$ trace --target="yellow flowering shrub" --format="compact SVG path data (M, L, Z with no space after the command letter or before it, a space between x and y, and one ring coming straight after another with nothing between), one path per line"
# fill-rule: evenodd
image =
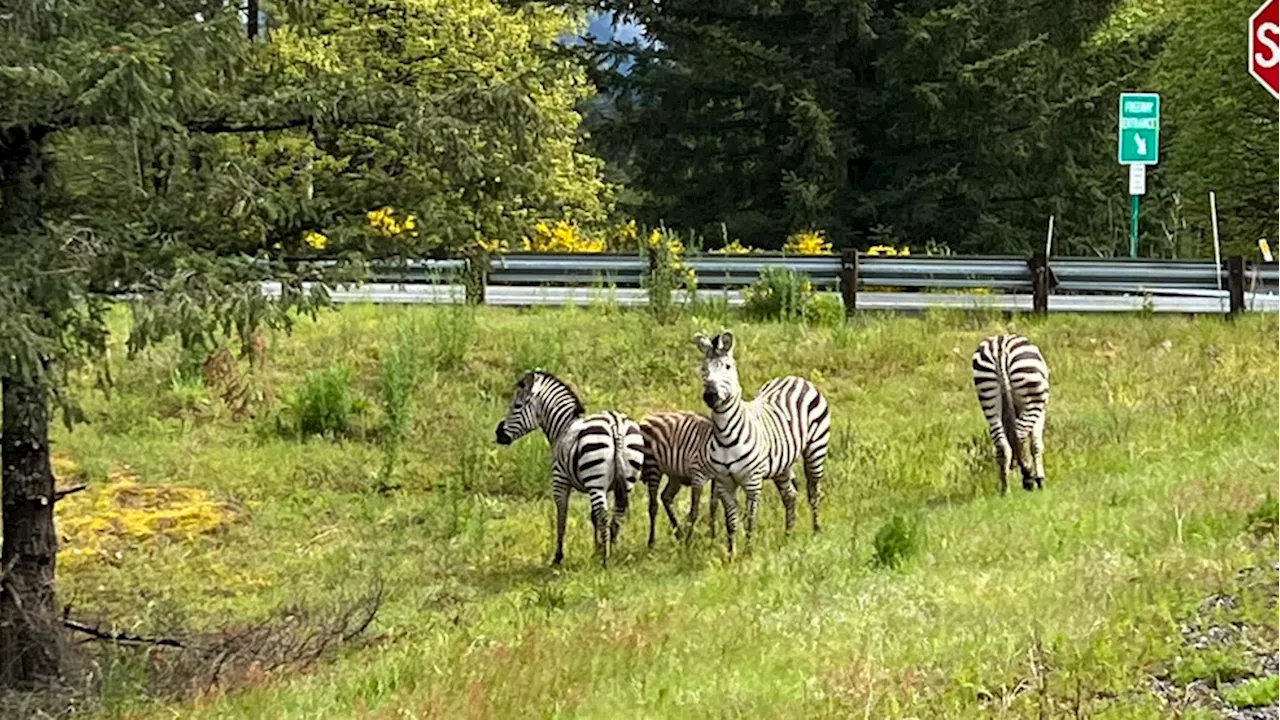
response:
M406 215L403 220L397 218L394 209L388 206L370 211L366 214L367 224L373 231L386 237L394 237L402 235L407 235L411 237L417 237L418 220L415 215L411 213Z
M740 240L736 239L722 247L709 252L717 254L735 255L759 253L763 251L756 248L743 245Z
M783 253L806 255L819 255L832 254L832 244L825 237L821 230L805 230L793 234L789 236L783 248Z
M488 240L482 237L476 237L475 244L482 252L491 254L495 253L502 254L509 252L509 246L506 240Z
M524 238L523 249L527 252L552 253L600 253L606 250L606 241L602 238L588 236L571 223L561 220L552 226L545 222L539 222L535 225L533 234Z
M144 486L128 467L111 473L105 486L67 497L56 505L57 522L62 538L58 561L61 568L72 571L95 562L113 563L126 551L145 543L162 539L185 542L228 525L236 515L231 507L213 498L203 489L170 485Z

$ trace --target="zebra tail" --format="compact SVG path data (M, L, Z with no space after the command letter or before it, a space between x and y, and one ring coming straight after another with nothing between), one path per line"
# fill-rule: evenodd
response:
M612 481L616 487L620 482L622 491L629 491L628 483L630 463L626 457L626 443L627 429L624 423L616 423L613 431L614 449L614 464Z
M1002 363L1000 366L1001 408L1003 431L1014 455L1014 460L1021 471L1023 467L1023 450L1022 443L1018 436L1017 427L1016 410L1010 380L1008 374L1007 366Z

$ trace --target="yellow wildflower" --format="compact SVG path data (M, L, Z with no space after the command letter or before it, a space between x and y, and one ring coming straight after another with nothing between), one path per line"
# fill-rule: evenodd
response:
M323 234L313 231L309 231L302 236L304 242L311 247L317 250L322 250L326 248L329 239Z

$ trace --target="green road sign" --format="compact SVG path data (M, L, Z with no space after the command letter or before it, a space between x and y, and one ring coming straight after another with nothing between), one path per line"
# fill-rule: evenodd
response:
M1158 94L1150 93L1121 93L1120 98L1118 155L1120 164L1134 164L1153 165L1158 162L1159 150L1159 129L1160 99Z

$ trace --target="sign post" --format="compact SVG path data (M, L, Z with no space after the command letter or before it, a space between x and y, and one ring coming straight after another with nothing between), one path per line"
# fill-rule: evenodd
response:
M1274 96L1280 100L1280 0L1264 0L1249 21L1249 72L1256 79Z
M1118 159L1120 164L1130 166L1131 221L1130 257L1138 257L1138 233L1139 199L1145 192L1145 166L1157 164L1159 154L1159 133L1160 99L1157 93L1121 93L1120 100L1118 142Z

